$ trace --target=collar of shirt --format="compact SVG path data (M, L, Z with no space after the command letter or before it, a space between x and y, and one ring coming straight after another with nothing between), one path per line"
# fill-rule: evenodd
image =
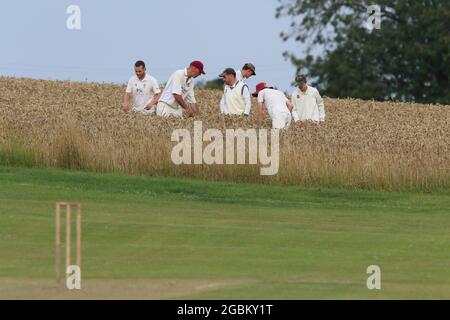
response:
M236 81L234 85L229 86L230 89L232 90L238 85L240 81L238 81L240 80Z
M143 79L141 80L142 79L138 79L140 78L136 76L137 81L138 81L142 82L147 81L149 80L149 76L147 72L146 73Z
M186 84L189 84L192 79L192 77L188 77L187 70L187 68L184 69L184 74L186 78Z
M298 92L300 95L304 95L308 94L309 88L309 87L308 85L306 91L303 92L300 88L298 88Z

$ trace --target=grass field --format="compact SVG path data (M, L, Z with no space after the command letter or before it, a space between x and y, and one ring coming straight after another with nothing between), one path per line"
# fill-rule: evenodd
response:
M391 193L379 191L357 191L333 189L317 189L204 182L171 178L142 177L62 171L54 169L29 169L0 167L0 298L102 298L285 299L326 298L349 299L450 298L450 193ZM83 205L83 290L78 292L56 289L54 283L54 203L59 200L80 201ZM380 265L382 272L382 290L371 291L366 288L367 266Z

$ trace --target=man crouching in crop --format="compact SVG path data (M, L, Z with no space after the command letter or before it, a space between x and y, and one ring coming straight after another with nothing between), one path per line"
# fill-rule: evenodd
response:
M272 87L268 87L266 83L262 82L257 85L255 93L252 95L257 98L258 103L257 108L257 117L259 126L261 127L264 115L263 112L264 107L266 108L269 115L272 120L272 129L282 129L287 128L290 126L292 118L291 113L293 106L289 100L284 93Z
M182 69L175 72L170 78L161 96L157 105L157 115L164 117L174 116L175 117L182 117L184 109L188 117L192 117L198 114L198 110L194 93L194 79L203 74L205 74L203 62L198 61L193 61L188 68Z

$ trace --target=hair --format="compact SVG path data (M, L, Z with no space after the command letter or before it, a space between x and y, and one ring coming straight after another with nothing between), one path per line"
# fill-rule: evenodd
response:
M234 69L228 68L230 69L226 69L223 73L225 76L225 74L232 75L235 77L236 77L236 73Z
M249 64L245 64L242 69L245 70L251 70L251 68L247 65Z
M141 67L146 68L144 61L140 60L135 63L135 67Z

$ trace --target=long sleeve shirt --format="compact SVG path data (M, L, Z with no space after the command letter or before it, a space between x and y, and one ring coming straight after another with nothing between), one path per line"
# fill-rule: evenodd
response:
M292 115L295 121L304 121L309 120L317 122L325 121L325 108L323 99L316 88L309 86L305 92L298 89L294 92L292 96L291 101L294 106L292 113Z
M227 114L231 114L242 115L242 114L249 115L251 108L251 98L250 93L248 87L242 81L238 81L232 86L226 85L224 89L224 93L220 102L220 107L221 113Z

